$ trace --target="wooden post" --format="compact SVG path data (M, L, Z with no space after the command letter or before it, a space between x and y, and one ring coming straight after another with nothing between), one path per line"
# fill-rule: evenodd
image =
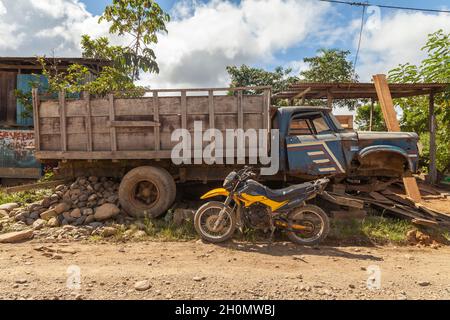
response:
M373 121L374 105L374 100L372 97L371 101L370 110L369 127L369 131L372 131L373 129Z
M61 150L63 151L67 151L67 147L66 120L66 110L65 91L63 90L59 92L59 103L60 121L60 125L61 145Z
M182 127L183 129L187 129L187 101L186 92L187 91L183 90L181 92L181 119Z
M39 97L38 88L33 88L32 91L33 114L34 128L35 151L40 151L40 143L39 116L39 106L40 102Z
M434 93L429 94L429 126L430 136L429 145L430 143L429 150L430 157L429 172L429 181L431 184L435 184L437 180L436 157L436 120L434 104Z
M209 118L209 127L210 129L214 129L215 127L215 122L214 103L214 95L213 90L209 90L208 93L208 100Z
M330 108L332 108L333 99L332 95L330 91L327 91L327 104L328 108L332 109Z
M93 150L93 146L92 125L92 118L91 107L90 96L89 92L84 92L84 98L86 105L86 109L87 115L85 118L86 127L87 141L87 151L91 152Z
M382 111L386 124L388 131L399 132L400 128L399 123L397 119L396 114L394 107L392 98L385 74L379 74L373 76L375 86ZM412 175L411 177L404 177L403 180L404 184L407 194L413 201L417 202L421 202L421 195L415 179Z
M238 93L237 98L237 102L238 120L238 129L244 129L244 118L242 101L243 99L243 94L242 90L239 90Z
M153 93L153 97L154 117L154 121L155 123L159 123L159 106L158 91L154 91ZM154 137L155 151L160 151L160 126L155 126L154 129Z
M117 151L117 144L116 129L113 125L110 128L110 135L111 151L113 152ZM112 124L115 120L115 113L114 100L114 96L113 94L109 94L109 120Z

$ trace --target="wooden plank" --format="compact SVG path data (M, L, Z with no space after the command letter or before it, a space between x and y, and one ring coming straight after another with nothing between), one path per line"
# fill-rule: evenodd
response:
M373 191L374 192L370 192L369 195L376 200L379 201L386 203L389 203L393 204L393 202L381 194L377 192Z
M187 104L186 91L182 90L184 91L181 91L181 121L182 127L183 129L187 129Z
M318 196L328 201L336 204L350 207L354 208L361 209L364 207L364 201L355 198L350 196L344 196L329 192L325 191L323 193Z
M117 151L117 145L116 128L112 126L110 128L111 152L112 150L113 152ZM114 99L114 95L113 94L109 94L109 121L111 122L115 121Z
M49 159L53 160L57 159L78 160L103 160L116 159L120 160L135 159L156 159L154 158L170 159L171 155L171 150L164 150L160 151L118 151L114 152L106 151L94 151L90 152L82 151L69 151L65 152L57 151L40 151L35 153L35 157L38 159L43 160Z
M391 94L389 88L385 74L378 74L373 76L374 83L382 111L388 131L400 132L400 127L396 115Z
M67 151L67 147L66 118L66 105L65 92L61 91L57 94L59 94L59 105L60 125L61 146L62 151Z
M387 80L384 74L373 75L373 78L378 97L388 131L400 132L400 127L397 118ZM411 176L412 177L404 177L403 180L406 191L408 195L413 201L417 202L421 202L421 195L418 187L415 178Z
M39 115L39 107L40 103L38 91L38 88L33 88L32 91L32 96L33 112L34 132L35 146L35 150L38 151L40 150L40 136Z
M215 127L215 120L214 101L214 95L213 90L209 90L208 93L208 101L209 119L209 128L214 129Z
M4 167L0 167L0 177L3 178L16 178L23 179L21 178L39 179L41 175L41 169L39 168L20 168Z
M159 104L158 91L154 91L153 93L153 97L154 117L154 122L158 123L160 122L159 115ZM155 125L154 130L154 138L155 150L157 153L160 149L161 144L160 137L160 127Z
M65 180L56 180L54 181L40 182L38 183L28 184L17 186L4 188L0 190L7 194L9 194L19 192L27 191L39 189L43 189L52 188L57 186L66 182Z
M91 101L89 92L84 92L84 97L86 105L87 115L85 119L86 124L87 138L87 151L89 151L89 152L93 150L93 145L92 124L92 118Z
M243 115L242 96L242 91L238 91L237 99L237 103L238 121L238 129L244 129L244 119Z
M107 124L108 127L151 127L160 126L160 123L157 123L153 121L108 121Z

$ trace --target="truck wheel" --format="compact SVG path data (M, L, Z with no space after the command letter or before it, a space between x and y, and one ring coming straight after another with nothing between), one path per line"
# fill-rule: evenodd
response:
M145 166L132 169L124 176L119 187L119 200L122 207L129 215L140 218L144 217L155 218L166 212L175 199L176 193L176 186L173 178L165 169L157 167Z

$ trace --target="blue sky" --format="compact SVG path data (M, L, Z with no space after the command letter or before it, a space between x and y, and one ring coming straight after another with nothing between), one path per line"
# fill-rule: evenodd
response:
M252 65L262 67L272 69L278 65L286 64L293 60L309 56L314 56L316 52L322 45L318 45L314 38L310 38L298 45L293 46L287 50L283 50L275 53L275 61L268 63L262 63L255 61ZM450 8L450 0L431 0L427 1L421 0L376 0L368 2L372 4L378 4L420 8L437 9ZM340 26L344 26L348 21L361 18L362 7L339 4L332 4L340 14L333 16L333 24ZM103 11L106 5L110 4L113 1L107 0L81 0L86 6L89 11L96 15L100 15ZM349 50L351 53L351 60L355 58L355 53L356 49L352 44L345 41L337 42L329 47L333 47ZM166 11L170 12L173 7L177 2L176 0L164 0L158 2ZM397 10L381 8L381 15L390 15L395 14ZM367 46L370 44L362 42L361 46ZM239 3L240 1L233 0L234 3ZM204 4L209 1L203 0ZM353 0L346 0L350 2Z

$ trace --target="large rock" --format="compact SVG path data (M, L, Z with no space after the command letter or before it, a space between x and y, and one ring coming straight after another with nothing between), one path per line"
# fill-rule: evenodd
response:
M195 215L195 210L179 208L178 208L174 210L173 220L174 224L178 226L182 225L184 222L189 221L193 221L194 213Z
M40 217L45 220L48 220L54 217L57 217L58 215L58 214L54 209L50 209L50 210L45 211L39 215L41 216Z
M0 205L0 210L5 210L9 212L10 211L19 207L19 204L17 203L8 203Z
M55 206L54 211L58 214L60 214L69 210L71 206L71 205L66 202L61 202Z
M81 217L81 210L78 208L76 208L72 210L70 214L70 215L72 218L76 218L76 219Z
M48 221L47 225L50 227L58 227L59 225L59 221L57 217L52 217L54 218L50 218Z
M120 209L115 205L114 204L106 203L101 206L96 208L94 216L97 221L103 221L111 218L119 214L120 213Z
M41 229L47 225L47 221L42 219L36 219L38 220L34 221L32 225L35 230L37 230Z
M0 243L14 243L30 239L33 237L33 231L34 230L31 229L27 230L20 231L14 232L12 232L0 235Z

